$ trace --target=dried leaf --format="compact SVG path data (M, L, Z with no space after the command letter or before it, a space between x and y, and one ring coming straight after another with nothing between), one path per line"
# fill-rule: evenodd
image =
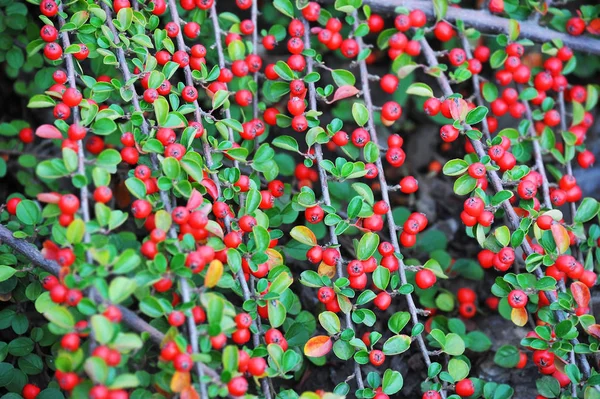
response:
M323 261L319 266L317 271L320 276L326 276L330 278L334 278L336 271L336 270L335 266L326 265Z
M359 93L359 91L356 87L348 85L346 85L338 88L334 94L333 99L330 101L325 101L329 104L340 100L346 98L354 96Z

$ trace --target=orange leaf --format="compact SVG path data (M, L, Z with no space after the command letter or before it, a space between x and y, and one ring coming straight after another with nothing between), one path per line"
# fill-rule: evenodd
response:
M332 340L327 336L322 335L311 338L305 345L304 350L305 355L311 357L319 357L324 356L332 350L333 344Z
M196 391L193 386L191 386L186 388L182 391L180 395L180 399L200 399L199 395Z
M348 85L346 85L338 88L334 94L333 98L331 101L327 101L328 104L338 101L342 99L354 96L359 93L359 91L356 87Z
M590 292L588 287L583 283L578 281L572 283L570 287L571 292L575 301L580 308L584 308L588 306L590 299Z
M221 261L217 259L211 261L208 268L205 279L204 285L208 288L212 288L216 286L223 274L223 265Z
M42 138L53 139L63 139L63 135L62 134L55 126L49 124L45 124L40 126L36 129L35 135Z
M567 230L560 224L556 223L551 226L551 231L558 250L560 255L561 254L565 253L568 249L570 245L570 239Z
M528 314L525 308L513 308L511 312L511 319L513 323L521 327L525 325L527 323L528 319Z
M55 204L58 203L62 195L58 193L52 192L48 193L41 193L37 194L37 197L38 201L45 203L51 203Z
M182 372L176 371L173 375L171 380L170 387L173 392L180 393L185 389L191 386L191 376L189 372Z
M203 198L202 194L195 189L193 189L189 199L188 200L186 207L188 210L193 211L200 206L203 202Z
M274 249L270 248L266 250L266 253L269 259L266 263L267 263L269 270L270 270L278 266L283 265L283 259L281 253Z
M332 278L335 276L336 268L335 266L326 265L323 261L319 266L317 271L320 276L326 276L330 278Z
M600 18L595 18L597 19L594 19L587 25L586 30L591 34L596 35L600 35Z

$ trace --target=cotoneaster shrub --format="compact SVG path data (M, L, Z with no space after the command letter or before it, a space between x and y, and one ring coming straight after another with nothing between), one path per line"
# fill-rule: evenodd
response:
M0 56L5 80L0 150L3 204L0 211L0 398L64 398L120 399L237 397L284 398L523 398L522 388L483 377L476 359L493 349L497 366L521 369L531 362L538 398L599 398L600 380L596 370L600 334L591 299L596 284L600 242L599 201L583 195L572 167L591 168L596 158L585 142L593 130L598 97L600 6L491 0L484 11L446 0L408 1L401 8L379 0L338 0L331 4L303 1L122 0L69 2L0 0ZM450 185L463 207L452 209L450 197L442 201L471 243L457 251L439 223L429 220L419 190L418 175ZM426 161L427 175L410 168L412 154L404 140L414 140L416 120L439 124L438 153ZM498 311L507 330L519 325L521 340L493 343L481 327ZM465 278L478 282L477 292L464 284ZM19 111L21 98L28 109Z

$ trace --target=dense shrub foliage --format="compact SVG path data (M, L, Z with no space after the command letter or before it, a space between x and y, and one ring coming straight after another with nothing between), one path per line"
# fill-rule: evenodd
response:
M527 369L539 398L600 398L600 378L596 370L600 340L592 300L600 254L599 202L584 196L572 168L592 168L596 157L585 144L593 134L598 95L600 6L591 3L577 8L564 3L490 0L482 11L454 0L406 1L401 7L379 0L336 0L334 4L305 1L123 0L108 1L0 0L0 56L4 77L0 151L1 202L0 217L0 398L65 398L119 399L239 397L282 398L526 398L521 388L485 372L485 367ZM495 328L517 331L518 339L494 342L486 325L496 314ZM427 181L427 191L449 186L447 195L422 194L418 180ZM493 363L479 362L488 353Z

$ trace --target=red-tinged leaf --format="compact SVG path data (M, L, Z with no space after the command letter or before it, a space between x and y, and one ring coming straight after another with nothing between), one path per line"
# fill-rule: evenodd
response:
M58 253L60 249L55 243L49 240L45 240L43 244L43 248L41 252L44 257L49 260L57 260L58 256Z
M528 319L528 314L525 308L513 308L511 312L511 319L514 324L521 327L525 325L527 323Z
M304 352L306 356L313 357L319 357L324 356L332 350L333 344L329 336L320 335L312 338L305 344L304 348Z
M570 243L570 239L567 230L561 225L556 223L551 226L551 231L558 250L559 254L563 254L569 249Z
M586 30L591 34L596 35L600 35L600 18L595 18L597 19L594 19L587 25Z
M195 189L193 189L189 199L187 203L186 208L191 211L196 210L203 202L203 196Z
M600 339L600 325L598 324L594 324L587 327L586 332L591 335L597 339Z
M576 281L571 284L570 289L574 299L577 304L580 308L588 307L590 299L590 291L588 287L582 282Z
M331 101L327 101L328 104L347 98L352 97L359 93L359 91L356 87L348 85L346 85L338 88L334 94L333 98Z
M223 265L221 261L216 259L211 261L208 268L205 278L204 286L208 288L212 288L217 285L223 274Z
M318 33L322 30L324 29L320 27L312 27L310 30L312 34L317 35L318 35Z
M62 134L55 126L48 124L43 124L45 125L40 125L36 130L35 134L39 137L49 139L63 139L63 135Z
M213 180L206 178L204 179L203 179L201 183L206 189L208 194L215 200L219 197L217 188Z
M170 385L171 390L176 393L179 393L191 386L191 376L189 372L183 372L175 371L171 380Z
M210 219L208 223L205 227L206 230L210 233L222 239L224 238L224 235L222 227L216 222Z
M44 203L50 203L54 204L58 203L61 197L61 194L55 192L51 192L49 193L40 193L36 196L38 201Z
M199 395L193 386L190 386L186 388L180 393L180 399L200 399Z
M468 106L466 101L460 98L452 98L450 104L450 110L452 118L456 120L464 121L469 110Z

